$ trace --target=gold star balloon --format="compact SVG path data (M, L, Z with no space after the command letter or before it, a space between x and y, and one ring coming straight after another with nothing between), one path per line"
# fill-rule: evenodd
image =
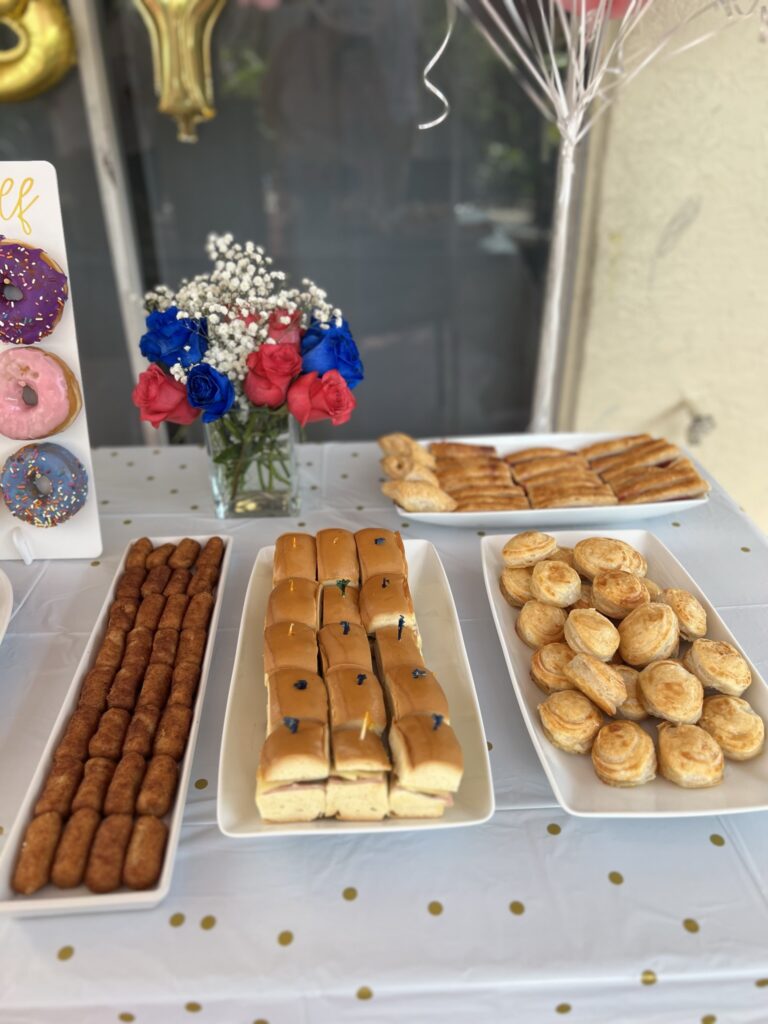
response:
M76 61L74 37L69 16L61 0L0 0L0 21L16 38L11 48L0 51L0 102L10 103L32 98L53 87L69 71Z

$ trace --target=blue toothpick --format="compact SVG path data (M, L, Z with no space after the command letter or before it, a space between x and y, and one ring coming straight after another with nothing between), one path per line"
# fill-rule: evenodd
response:
M401 640L403 630L405 623L405 619L404 615L400 615L398 621L398 641Z
M308 684L306 680L302 679L298 679L293 685L298 690L303 690L307 689Z
M367 675L363 673L359 673L357 677L357 685L362 685L365 681L367 679Z
M283 718L283 723L289 730L293 735L297 732L299 725L299 719L294 717L287 716Z
M380 545L385 543L385 538L381 537L378 537L374 539L374 544L376 545Z
M435 713L432 714L433 724L433 731L437 730L443 723L444 719L443 715Z
M414 668L412 672L413 679L417 679L422 678L426 676L426 670L418 668Z
M340 624L341 624L344 636L348 635L350 631L350 623L344 619Z
M351 583L349 579L340 579L336 581L336 585L339 589L341 593L342 597L344 597L347 586Z

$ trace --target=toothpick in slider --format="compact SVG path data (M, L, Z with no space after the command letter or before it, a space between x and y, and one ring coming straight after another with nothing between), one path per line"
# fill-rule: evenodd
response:
M370 715L368 711L366 711L363 718L359 737L361 741L364 740L370 723Z

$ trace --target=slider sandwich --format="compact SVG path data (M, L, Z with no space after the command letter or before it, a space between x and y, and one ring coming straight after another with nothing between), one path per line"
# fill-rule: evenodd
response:
M463 773L463 757L460 745L452 728L439 713L428 715L410 715L393 722L389 731L389 743L395 769L389 796L389 810L391 814L402 817L440 817L453 802L452 794L458 790Z
M375 638L375 651L379 677L383 678L387 671L399 665L409 666L413 668L426 668L421 649L421 641L418 633L407 625L386 626L376 631Z
M292 667L311 673L317 673L318 665L317 633L304 623L290 621L276 623L266 627L264 631L264 660L265 684L276 669Z
M359 608L359 589L346 584L346 580L340 580L333 586L326 586L322 588L322 626L347 621L355 625L362 625Z
M326 806L326 780L330 769L328 727L320 722L306 721L286 716L267 737L262 748L256 782L256 803L260 814L266 821L279 822L311 821L324 815Z
M382 679L386 701L392 722L415 714L429 715L438 714L446 725L450 725L449 705L443 690L433 673L429 670L418 665L396 665L384 671Z
M416 618L412 599L407 579L404 575L378 574L369 577L363 585L360 594L360 614L363 626L369 635L373 635L387 626L406 626L416 631Z
M380 736L369 729L362 738L360 729L333 729L332 736L332 768L327 784L325 816L354 821L382 820L389 811L388 789L388 775L391 765Z
M266 627L279 622L295 622L302 623L316 632L320 627L320 586L317 582L302 578L291 577L280 581L274 586L268 601L265 623Z
M383 695L380 683L372 671L363 669L357 666L345 665L328 670L325 679L330 709L330 721L333 729L346 728L361 731L367 714L366 730L381 736L386 727L387 721Z
M318 634L322 672L325 677L329 670L339 665L350 665L359 666L364 671L372 671L372 663L370 647L367 635L364 629L347 621L325 625Z
M299 532L282 534L276 541L273 565L273 586L286 578L302 578L314 581L317 577L317 565L316 544L314 536Z
M326 687L319 675L294 668L282 668L271 673L268 679L268 715L267 732L272 734L286 718L294 718L304 722L315 721L325 724L328 720L328 699Z
M360 578L360 570L354 534L346 530L333 528L318 531L316 538L318 580L325 587L337 585L341 581L345 581L349 585L359 588Z
M400 533L380 528L366 528L355 533L362 583L364 584L372 576L380 574L407 575L407 565L404 546Z

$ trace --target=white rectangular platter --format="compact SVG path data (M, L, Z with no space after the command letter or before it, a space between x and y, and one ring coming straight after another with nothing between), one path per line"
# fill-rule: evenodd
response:
M614 525L675 514L704 505L708 498L700 498L640 504L572 508L508 510L477 512L407 512L398 506L398 514L405 519L426 524L470 528L525 530L533 528ZM501 456L529 447L551 446L571 450L576 450L589 444L622 435L607 433L554 433L550 434L519 434L487 435L452 438L447 440L476 444L493 445ZM441 439L431 438L424 442Z
M28 789L0 857L0 914L15 916L46 916L150 908L160 903L169 892L190 775L223 595L231 557L231 538L221 536L225 546L214 606L187 746L181 765L173 809L166 820L169 830L162 871L156 886L140 892L123 888L109 894L94 894L84 886L65 890L49 885L30 896L21 896L13 892L11 881L21 841L51 763L51 757L76 706L81 685L104 633L117 581L124 570L126 550L92 632ZM178 543L183 537L150 537L155 547L168 543ZM203 545L209 536L195 536Z
M255 781L260 752L266 733L266 693L263 669L263 626L268 598L272 588L273 547L261 548L255 563L246 596L224 724L219 769L217 814L220 831L233 838L282 837L289 835L337 835L345 833L387 833L413 830L440 829L479 824L491 818L495 807L487 746L481 715L453 598L445 572L434 545L422 540L406 540L405 545L409 574L408 578L428 666L435 673L445 691L451 711L451 723L462 746L465 765L464 775L453 805L441 819L413 819L389 818L379 822L345 822L324 818L310 823L270 824L262 821L255 804Z
M514 628L518 610L507 604L499 590L499 578L503 569L502 550L508 537L503 535L482 538L482 562L488 597L502 647L523 718L535 749L559 803L570 814L589 817L677 817L727 814L768 809L768 748L752 760L743 762L726 761L724 780L717 786L705 789L683 789L659 776L652 782L636 788L616 788L602 783L595 775L590 756L569 754L552 745L544 734L536 708L546 696L530 677L531 649L520 640ZM708 622L707 637L732 643L748 660L754 681L743 695L764 720L768 720L768 687L702 591L671 552L650 532L642 530L622 530L599 534L625 541L643 554L648 562L648 576L663 588L673 586L693 592L705 608ZM597 533L581 531L561 531L553 533L559 546L573 547L579 540ZM640 724L655 738L657 719L649 719Z

